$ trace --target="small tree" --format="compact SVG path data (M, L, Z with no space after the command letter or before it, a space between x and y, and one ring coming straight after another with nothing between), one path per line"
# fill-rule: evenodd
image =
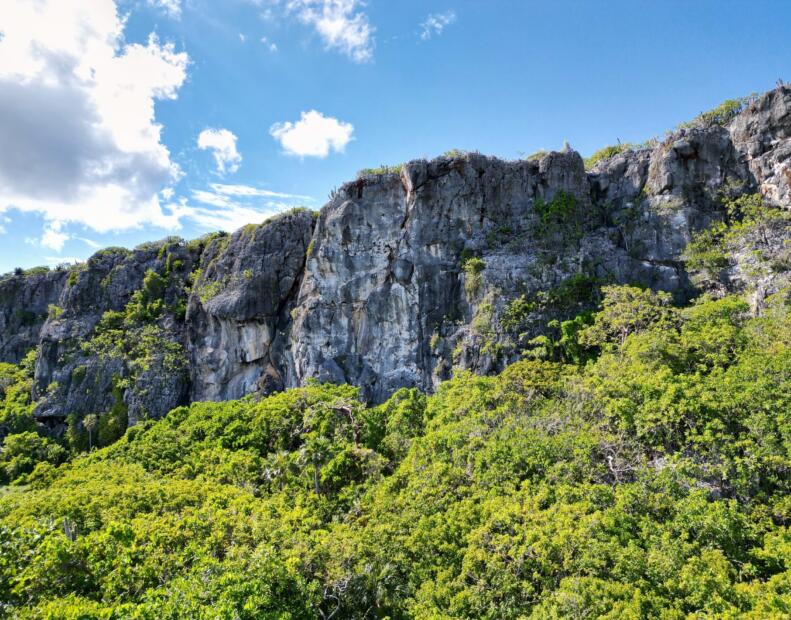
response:
M83 425L88 433L89 452L92 448L92 442L93 432L97 429L99 422L99 417L95 414L90 414L85 417L83 421Z
M594 324L579 332L579 341L582 345L592 347L614 345L622 346L629 335L642 331L649 327L658 325L671 326L675 324L678 314L671 305L671 296L665 292L656 292L631 286L613 286L602 287L604 298L601 311L595 315Z

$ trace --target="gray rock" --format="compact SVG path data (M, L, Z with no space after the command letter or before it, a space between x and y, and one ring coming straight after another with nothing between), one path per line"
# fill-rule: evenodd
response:
M215 240L203 253L201 277L196 281L187 312L188 339L191 361L191 400L220 400L235 399L254 392L264 393L283 388L282 347L285 343L283 335L288 326L314 224L313 214L303 211L285 215L258 226L249 226L236 231L232 236Z
M129 251L102 251L75 271L0 278L0 359L16 362L37 342L36 415L54 428L69 414L102 413L117 404L119 388L131 422L161 415L173 406L193 400L224 400L301 385L310 379L357 384L369 400L381 401L398 388L413 385L429 391L459 368L481 373L495 372L519 357L530 339L541 333L550 319L570 318L592 303L563 287L594 278L601 282L634 283L671 292L680 302L698 293L685 268L684 253L694 234L723 218L722 198L760 191L769 203L791 208L791 88L781 87L756 99L728 125L680 129L652 147L622 152L585 171L581 157L573 151L547 153L537 161L505 161L476 154L409 162L397 173L362 176L335 192L316 220L309 212L296 212L196 244L171 240ZM788 285L790 233L782 219L734 249L731 263L722 275L726 290L750 290L757 311L766 296ZM162 275L161 311L146 324L134 325L126 350L108 355L97 353L98 325L108 311L123 312L142 286L149 269ZM502 326L510 303L524 295L535 302L517 331ZM144 363L135 357L135 341L151 342ZM50 303L63 310L44 320Z
M31 350L37 346L42 327L47 319L49 306L58 303L69 274L66 270L57 270L44 273L21 274L17 275L10 274L0 279L0 362L17 363Z

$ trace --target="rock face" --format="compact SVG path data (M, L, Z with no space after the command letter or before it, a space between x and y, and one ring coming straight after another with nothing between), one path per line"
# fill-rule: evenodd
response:
M101 251L72 272L58 299L59 312L48 319L41 330L35 374L34 396L39 400L35 415L40 419L56 424L70 414L80 416L108 411L116 404L126 407L130 421L149 416L160 416L185 401L188 391L186 372L163 372L157 356L165 347L154 345L155 338L178 346L184 338L185 326L169 310L152 321L145 335L155 349L143 368L132 376L130 366L140 358L132 345L143 343L143 334L131 323L110 332L99 329L100 322L107 312L123 312L137 292L143 290L146 273L165 273L170 263L170 272L161 292L163 307L171 308L176 306L185 282L202 248L190 249L183 244L166 241L145 245L131 252L120 248ZM123 390L114 389L115 384L131 377L132 382ZM128 333L129 341L122 339Z
M724 218L723 200L759 192L770 205L791 207L791 88L781 87L757 99L726 126L699 126L680 130L649 148L629 150L599 162L588 172L576 151L549 153L536 160L510 162L474 154L405 163L398 173L365 175L341 187L318 215L298 211L198 243L171 239L129 251L103 251L72 271L10 276L0 280L0 359L16 362L37 343L36 392L38 416L54 424L68 414L101 413L124 402L130 423L190 400L223 400L300 385L310 379L358 384L367 398L378 402L400 387L415 386L429 390L459 367L487 374L515 360L552 319L570 318L594 304L596 285L607 282L638 284L672 292L680 302L698 293L685 267L685 252L694 235ZM780 268L788 261L789 229L782 217L761 237L762 251L777 266L755 279L749 240L735 251L727 276L731 286L751 290L757 303L788 282ZM44 321L49 305L59 307Z
M57 304L69 274L63 270L42 273L16 274L0 279L0 362L17 363L38 344L40 333L49 313L49 307Z
M477 155L406 164L400 174L376 175L345 185L320 215L299 296L290 338L288 384L297 385L311 377L334 382L347 382L362 386L368 398L379 401L403 385L427 388L450 372L451 352L466 331L458 324L469 325L489 294L501 288L517 291L527 278L538 281L548 273L540 264L542 249L534 244L535 200L550 201L560 193L578 201L582 211L591 211L588 180L578 153L554 153L537 162L506 162ZM481 256L486 264L481 284L473 288L463 270L464 257ZM570 247L553 269L560 278L582 250ZM485 371L487 362L468 357L467 366ZM435 332L440 340L432 351L431 340Z
M733 121L729 128L734 146L747 162L751 174L757 183L764 198L777 205L787 207L791 204L791 87L782 86L753 101L748 108Z
M216 239L207 247L202 260L202 270L189 301L187 313L191 376L191 400L219 400L236 399L253 392L278 390L284 388L282 358L283 346L314 225L312 213L304 211L283 216L265 226L249 226L236 231L232 236Z

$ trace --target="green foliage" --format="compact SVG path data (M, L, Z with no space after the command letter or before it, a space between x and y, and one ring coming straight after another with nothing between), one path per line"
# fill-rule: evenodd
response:
M34 431L8 435L5 439L0 450L0 482L14 481L20 479L23 475L31 473L37 464L44 462L57 464L65 460L66 452L62 447L48 439L40 436Z
M190 253L197 254L199 253L213 241L219 238L228 237L228 233L221 231L208 233L198 238L187 241L185 245L187 249Z
M403 168L404 164L398 164L391 166L383 165L376 168L365 168L358 171L357 175L358 179L367 176L374 176L388 174L400 174Z
M539 359L559 361L571 364L582 364L593 358L594 354L590 346L582 341L580 336L590 325L593 319L590 312L586 312L568 320L563 321L555 319L548 323L546 333L539 335L528 342L530 348L525 352L528 357Z
M548 203L539 197L535 200L534 208L542 223L546 225L553 223L560 224L567 218L576 212L578 200L572 195L563 191L558 191L552 199Z
M711 110L701 113L692 120L680 124L678 128L704 128L716 125L722 126L727 124L737 116L750 102L754 100L755 94L751 96L726 100Z
M32 350L19 366L6 363L0 363L0 435L3 432L11 434L32 431L36 428L32 415L33 406L31 398L33 379L33 369L35 361L35 350Z
M791 307L782 294L770 300L762 316L753 317L740 297L704 298L688 308L672 308L664 295L627 287L605 287L601 312L563 334L583 333L602 353L581 365L525 359L492 378L460 372L430 396L402 389L381 405L366 408L353 387L312 384L255 401L196 403L134 427L115 443L56 468L44 462L26 477L29 487L0 495L0 606L7 617L222 618L704 618L784 618L791 612L791 538L788 531L791 454ZM25 438L49 460L48 446L35 436Z
M464 286L468 297L472 298L476 297L479 292L482 285L483 278L481 274L486 267L485 261L477 257L470 257L462 260L462 268L465 274Z
M578 362L580 358L579 352L566 351L567 346L572 346L569 338L575 337L582 324L587 324L590 317L588 312L599 299L601 281L585 274L574 274L563 280L554 288L547 291L539 291L529 296L523 294L507 303L500 321L502 326L510 335L521 338L532 328L541 328L534 323L533 317L558 316L549 325L549 332L532 341L533 346L542 350L533 352L540 357ZM570 316L575 317L569 322L563 319Z
M583 234L587 226L593 222L594 213L586 211L582 202L573 195L563 191L558 191L549 202L538 196L534 203L534 210L537 216L536 231L548 244L561 243L567 245L577 243ZM552 244L547 248L552 255L556 254L556 247Z
M466 157L469 153L468 151L460 149L455 148L447 151L443 153L443 157L451 159L462 158Z
M747 194L734 198L723 199L724 220L716 222L708 228L695 235L685 252L686 265L697 285L706 290L718 292L728 291L729 285L726 271L735 264L734 254L749 249L754 279L774 273L791 270L791 239L788 234L791 229L791 215L787 210L766 205L759 194ZM785 244L772 242L771 237L780 237ZM778 253L777 246L782 247Z
M76 284L79 274L80 270L75 268L71 268L67 280L67 287L71 288Z
M54 304L48 304L48 319L53 320L60 318L64 311L62 308Z
M635 147L630 143L620 143L606 146L596 151L590 156L584 160L585 169L588 170L592 169L597 162L609 159L620 153L631 150Z
M164 295L168 283L166 278L149 269L144 276L142 288L134 293L125 310L125 322L130 323L150 323L160 318L164 312Z
M42 275L50 273L50 268L47 266L38 266L29 268L24 271L25 276Z
M507 304L501 317L500 322L504 329L508 332L516 335L525 327L531 314L535 312L538 308L538 302L530 298L530 300L525 294L513 299Z
M110 256L114 255L127 256L131 254L130 250L126 248L118 246L113 246L98 250L91 258L97 257ZM157 245L156 243L151 245Z
M602 290L604 297L602 309L595 317L593 325L583 331L581 337L584 344L594 347L610 348L614 345L623 346L629 336L651 327L654 331L674 326L677 312L671 307L671 294L628 286L604 286Z
M223 279L203 283L198 286L198 295L202 303L205 304L218 295L227 287L227 280Z
M544 149L540 149L524 157L524 160L529 161L538 161L550 153Z

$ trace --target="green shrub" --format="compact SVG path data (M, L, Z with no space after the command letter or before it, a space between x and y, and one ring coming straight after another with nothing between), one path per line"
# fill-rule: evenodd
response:
M65 460L66 453L63 448L50 440L40 436L34 432L25 432L17 434L12 434L5 437L0 455L0 481L11 482L16 481L26 474L31 473L37 464L41 462L47 462L53 464L57 464Z
M486 265L484 261L477 257L471 257L462 262L462 267L465 274L465 279L464 284L467 295L471 298L475 297L479 293L483 280L481 273L485 269Z
M708 228L694 235L684 254L687 268L696 284L705 289L722 293L730 287L724 271L735 264L734 255L750 247L754 261L754 268L766 274L783 271L791 268L791 255L776 252L766 240L771 234L788 236L787 232L791 226L791 215L784 209L765 205L760 194L747 194L732 198L727 198L721 201L725 215L724 220L715 222Z
M750 103L755 99L755 94L745 97L726 100L714 108L706 112L702 112L692 120L680 124L678 128L703 128L715 125L726 125L732 120Z
M633 150L634 145L627 143L620 143L606 146L596 151L590 156L584 160L585 169L588 170L592 169L597 162L609 159L620 153Z
M0 600L7 617L438 618L782 618L788 616L789 412L791 408L791 308L784 293L769 299L761 315L753 317L743 297L703 298L686 308L673 308L662 295L629 287L606 287L602 309L592 317L592 327L558 326L566 357L574 359L574 335L591 328L597 347L583 365L528 359L513 364L496 377L459 371L429 396L404 388L379 406L365 406L356 387L312 384L255 400L201 403L175 409L162 420L140 423L111 445L55 467L63 455L44 438L16 433L0 459L18 478L30 488L0 489Z
M54 304L48 304L48 318L51 320L55 320L61 317L64 311L64 309Z
M447 151L443 153L443 157L451 159L464 158L469 154L469 151L454 148Z
M544 157L549 154L549 151L542 149L540 149L524 157L524 160L529 161L538 161Z
M398 165L389 166L383 165L376 168L366 168L359 170L356 177L360 178L367 176L374 176L388 174L400 174L403 168L404 164L396 164Z

